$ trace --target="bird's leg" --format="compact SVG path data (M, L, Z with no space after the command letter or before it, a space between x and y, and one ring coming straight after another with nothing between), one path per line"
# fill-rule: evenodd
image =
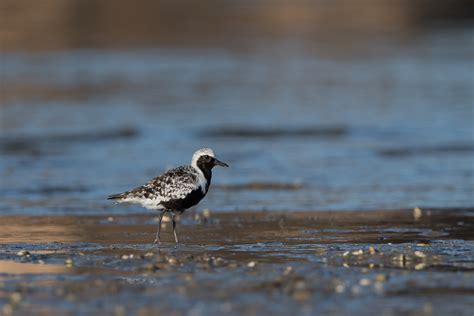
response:
M176 227L175 214L176 213L172 212L172 218L173 228L173 232L176 244L177 243L179 243L177 235Z
M167 210L163 210L160 215L157 229L156 237L154 241L154 244L156 244L160 245L160 237L161 227L162 219Z

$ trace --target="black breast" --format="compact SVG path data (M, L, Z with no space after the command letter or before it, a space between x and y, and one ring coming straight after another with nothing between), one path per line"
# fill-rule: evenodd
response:
M189 193L185 198L181 199L173 199L166 202L161 202L161 206L162 204L166 209L178 211L183 211L197 204L205 195L200 188L199 188Z

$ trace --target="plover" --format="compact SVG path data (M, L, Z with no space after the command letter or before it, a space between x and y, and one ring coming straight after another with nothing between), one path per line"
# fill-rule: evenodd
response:
M175 242L178 243L178 239L176 229L175 215L183 213L187 209L197 204L208 192L212 176L212 167L217 166L229 167L227 164L215 158L213 150L209 148L203 148L196 151L193 155L191 165L181 166L170 170L159 176L152 179L144 185L125 192L108 196L108 199L113 200L118 203L123 203L123 202L140 204L147 209L160 210L159 220L156 235L154 242L160 244L160 235L162 218L167 212L171 214Z

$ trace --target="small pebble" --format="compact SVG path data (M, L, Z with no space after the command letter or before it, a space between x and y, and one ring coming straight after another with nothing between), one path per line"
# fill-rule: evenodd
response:
M384 292L383 291L384 286L382 282L376 282L374 283L374 287L376 291L376 292L380 293Z
M417 243L416 245L420 247L425 247L431 245L428 243Z
M110 216L106 219L110 222L113 222L114 221L114 217Z
M17 256L29 256L30 254L30 252L26 250L20 250L17 254Z
M202 222L201 221L201 215L199 214L195 214L194 217L194 221L198 223Z
M22 299L22 297L21 293L17 292L15 292L10 295L10 303L14 306L20 303Z
M129 258L129 256L124 254L124 255L121 256L121 259L124 260L128 260Z
M387 280L387 279L386 275L382 274L377 274L375 278L376 281L379 282L383 282Z
M254 268L256 266L256 262L254 261L249 262L247 265L249 268Z
M415 270L421 270L425 268L426 268L426 264L424 263L420 263L414 266Z
M362 286L369 286L371 284L371 280L366 278L364 278L360 280L359 283Z
M351 253L348 251L344 252L343 255L344 257L349 255Z
M341 284L338 284L335 288L335 292L338 293L343 293L345 290L345 286Z
M210 209L207 208L203 210L202 214L205 219L209 219L211 217L211 213Z
M374 254L378 252L374 247L370 246L368 250L369 254Z
M284 276L290 275L293 271L293 267L289 266L287 267L286 267L283 273Z
M416 251L414 252L415 256L416 256L420 258L425 258L426 256L426 254L420 251Z
M358 256L363 254L363 250L362 249L358 249L360 250L354 251L353 250L352 255L354 255Z
M168 263L168 264L172 265L176 265L178 262L176 258L174 257L170 257L170 259L169 257L167 261Z
M419 220L422 216L422 210L420 208L416 207L415 207L413 211L413 216L415 220Z
M213 260L213 264L217 266L222 265L223 265L225 261L220 257L218 257Z
M66 259L64 264L68 267L73 267L74 264L72 259L70 258L68 258Z

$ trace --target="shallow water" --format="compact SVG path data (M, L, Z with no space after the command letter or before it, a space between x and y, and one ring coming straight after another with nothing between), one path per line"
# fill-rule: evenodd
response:
M473 206L473 155L474 151L472 45L465 45L473 35L471 30L444 32L432 32L404 41L373 41L368 52L328 54L295 43L275 42L236 52L223 49L82 50L35 54L11 53L2 55L1 155L0 210L5 214L58 214L142 212L140 207L112 206L103 197L139 185L168 168L187 163L195 149L204 146L213 147L220 158L230 164L232 168L215 170L211 192L197 209L208 208L220 212L239 210L266 210L270 211L384 209L420 206L452 207Z

